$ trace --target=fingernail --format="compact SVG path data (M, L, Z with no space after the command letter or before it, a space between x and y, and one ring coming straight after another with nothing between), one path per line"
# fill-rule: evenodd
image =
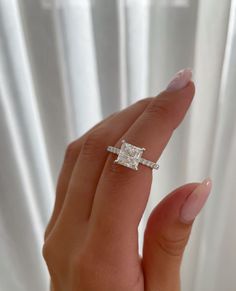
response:
M184 223L189 223L193 221L203 207L210 193L212 186L212 182L210 178L206 178L202 183L198 185L194 191L188 197L185 202L181 209L180 214L180 220Z
M178 90L184 88L188 83L191 80L192 76L192 70L188 68L181 70L175 74L175 75L170 82L165 90L169 92Z

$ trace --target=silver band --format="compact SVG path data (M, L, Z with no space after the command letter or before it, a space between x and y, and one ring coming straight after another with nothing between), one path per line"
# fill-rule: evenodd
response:
M141 157L137 160L139 161L137 162L141 164L157 170L159 167L159 165L158 164L148 160ZM111 146L109 146L107 147L107 151L108 151L115 154L119 155L121 153L121 149ZM129 144L127 144L131 147L133 147L138 148L134 146L133 146ZM130 167L132 168L136 170L138 169L135 167L136 168ZM126 164L124 165L126 166L131 167L130 166ZM125 143L125 141L121 141L124 143ZM143 150L145 150L144 147ZM116 159L115 163L117 161ZM123 165L125 164L121 164Z

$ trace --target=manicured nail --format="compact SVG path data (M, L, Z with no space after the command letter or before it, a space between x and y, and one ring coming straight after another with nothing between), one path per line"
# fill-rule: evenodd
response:
M203 180L203 182L197 186L193 192L188 197L185 202L181 209L180 214L180 220L184 223L189 223L193 221L203 207L210 193L212 186L212 182L210 178L206 178L208 179Z
M192 77L192 70L188 68L186 69L180 70L180 71L176 73L176 74L172 79L166 89L166 91L171 92L171 91L175 91L181 89L185 87L191 79Z

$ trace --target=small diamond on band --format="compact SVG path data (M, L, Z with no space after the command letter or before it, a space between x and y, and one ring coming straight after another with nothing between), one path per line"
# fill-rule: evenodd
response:
M122 144L120 149L115 147L109 146L107 147L107 151L118 155L117 159L114 162L121 165L128 167L135 170L138 170L138 165L141 164L149 167L153 169L158 169L159 165L151 161L142 158L142 155L145 150L145 148L141 148L128 143L124 141L123 139Z

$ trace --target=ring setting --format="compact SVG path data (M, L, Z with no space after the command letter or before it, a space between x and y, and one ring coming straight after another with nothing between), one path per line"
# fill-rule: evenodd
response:
M147 160L141 157L143 153L146 149L145 148L141 148L126 142L125 140L122 140L122 144L120 149L115 147L109 146L107 147L107 151L118 155L117 159L113 162L119 164L132 169L134 170L138 170L139 163L140 164L141 164L149 167L153 169L158 169L159 165L151 161Z

